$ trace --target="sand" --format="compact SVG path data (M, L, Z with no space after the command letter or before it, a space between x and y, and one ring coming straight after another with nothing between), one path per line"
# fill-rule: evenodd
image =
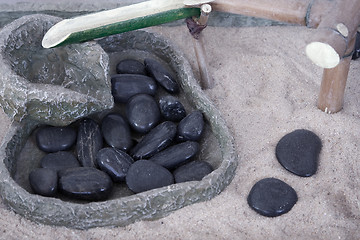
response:
M221 194L209 201L188 206L172 213L168 216L155 221L142 221L123 227L79 230L43 225L32 222L9 210L4 204L0 201L0 239L171 239L357 239L360 235L360 152L358 148L360 144L360 87L358 83L360 72L360 61L352 61L345 94L344 109L340 112L332 115L326 114L317 109L316 104L321 79L322 71L308 60L304 52L306 42L314 31L304 27L277 27L225 28L208 27L204 32L208 53L209 69L216 83L214 88L205 92L222 113L233 135L239 157L239 164L233 181ZM280 138L292 131L300 128L311 130L319 136L323 142L318 171L314 176L307 178L298 177L284 169L277 161L275 155L275 147ZM299 199L290 212L275 218L263 217L252 210L247 203L247 196L252 186L259 180L268 177L273 177L283 180L295 189ZM179 27L156 27L151 29L169 38L182 49L191 63L197 76L198 74L192 42L184 25ZM0 135L3 136L10 122L1 111Z

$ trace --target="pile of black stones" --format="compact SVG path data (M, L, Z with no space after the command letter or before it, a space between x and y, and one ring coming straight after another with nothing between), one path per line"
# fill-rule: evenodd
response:
M36 142L38 148L47 154L40 160L40 166L31 172L29 176L29 182L34 193L44 196L54 197L63 196L73 199L89 201L100 201L107 200L112 193L114 184L124 183L133 193L137 193L178 183L189 181L198 181L214 170L207 161L197 160L196 156L200 148L199 144L204 128L204 121L202 113L197 109L188 114L177 96L180 90L178 84L171 74L162 63L152 58L146 58L143 63L134 59L126 59L119 62L116 66L116 74L111 76L112 92L116 107L124 109L123 113L117 111L109 112L98 122L90 117L79 120L76 124L64 127L42 126L35 130ZM160 88L165 94L158 96Z
M315 174L317 170L319 156L322 146L320 138L314 132L304 129L298 129L282 137L278 143L275 150L276 157L279 162L285 169L294 174L301 177L309 177ZM276 217L289 212L296 203L298 199L296 191L288 184L276 178L266 178L257 182L252 188L247 199L249 206L258 213L264 216L271 217Z

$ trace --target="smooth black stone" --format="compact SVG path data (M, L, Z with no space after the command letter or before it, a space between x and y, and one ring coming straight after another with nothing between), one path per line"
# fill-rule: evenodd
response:
M66 195L78 199L92 201L98 201L107 199L111 193L113 187L113 183L109 175L102 171L95 168L89 167L77 167L79 168L74 168L63 170L59 172L59 190Z
M101 125L101 130L103 137L105 141L109 146L117 148L124 151L128 151L132 146L133 142L129 125L127 121L120 115L122 114L114 113L110 113L103 118Z
M151 157L158 152L164 149L171 144L176 134L176 124L170 121L166 121L153 128L150 132L144 136L141 140L130 152L134 159L146 159Z
M160 118L161 114L157 103L153 97L149 95L145 94L139 94L130 98L126 106L126 113L129 124L133 130L139 133L146 133L148 132L159 123Z
M160 112L165 120L173 121L177 122L183 119L186 115L186 111L183 105L182 104L176 97L172 96L165 96L161 98L160 97L159 104Z
M141 63L141 62L134 59L127 59L120 61L116 66L116 72L119 74L137 74L146 75L146 72L144 64Z
M322 144L320 138L314 133L308 130L300 129L292 132L284 136L278 143L276 147L276 156L279 162L284 168L293 173L299 176L306 177L311 176L317 172L319 154L322 148Z
M76 130L70 127L56 127L48 126L39 129L36 134L36 140L38 148L43 151L48 152L54 152L67 150L71 148L74 144L76 140Z
M39 168L32 171L29 176L29 182L31 187L34 192L35 193L44 196L51 197L55 195L57 191L57 187L58 179L57 173L55 170L43 168Z
M264 216L270 217L274 217L279 216L286 213L290 211L292 207L296 204L298 198L296 193L294 189L290 186L284 182L278 179L272 178L267 178L259 181L253 186L248 196L247 200L250 207L258 213Z
M103 139L99 125L95 121L91 119L84 119L79 123L77 143L76 147L78 159L82 167L97 167L96 156L97 152L102 148L103 144Z
M111 77L112 87L112 93L115 102L122 103L127 103L128 99L137 94L143 93L144 94L155 95L157 90L157 85L154 79L150 77L142 75L122 74L118 74Z
M354 52L352 56L352 60L355 60L359 58L360 56L360 32L357 32L356 35L356 40L354 50Z
M185 163L190 159L195 156L195 155L199 150L199 144L196 142L192 141L189 141L171 146L156 154L152 157L149 160L154 162L170 170L175 168Z
M174 183L173 175L165 168L157 164L147 160L140 160L132 164L130 168L126 177L126 182L129 189L135 193L138 193L170 185Z
M171 93L178 93L179 91L179 86L176 81L166 68L159 62L157 60L149 58L145 58L144 62L146 70L150 76L154 78L164 89Z
M43 168L48 168L57 171L63 170L68 168L79 167L80 167L80 164L76 157L75 157L73 153L65 151L61 151L54 153L50 153L46 155L41 159L40 166Z
M125 152L115 148L103 148L98 152L97 157L97 162L100 169L107 173L112 179L115 182L120 182L125 181L125 178L127 174L129 168L134 161L133 160L131 156L130 156L126 153Z
M200 181L207 175L213 171L213 170L212 166L208 163L204 161L199 161L195 160L197 161L192 161L181 166L174 170L173 174L174 176L175 182L178 183L190 181Z
M200 140L204 127L204 123L203 116L201 112L197 110L188 115L183 119L180 122L178 126L178 130L177 137L179 141L188 141L188 140L192 141L196 141Z

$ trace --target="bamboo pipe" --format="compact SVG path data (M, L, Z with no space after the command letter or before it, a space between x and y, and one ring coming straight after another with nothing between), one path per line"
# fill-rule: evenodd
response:
M360 22L360 0L338 0L327 15L323 17L317 29L318 29L313 39L306 47L306 54L315 64L323 68L333 68L337 66L342 58L346 55L351 40L353 40Z

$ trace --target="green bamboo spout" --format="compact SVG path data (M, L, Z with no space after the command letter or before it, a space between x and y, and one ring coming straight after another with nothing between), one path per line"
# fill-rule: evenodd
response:
M45 35L42 41L42 45L45 49L67 44L83 42L106 36L157 25L185 18L200 15L199 5L207 1L201 0L152 0L114 9L90 14L64 20L53 26ZM190 7L187 2L191 3Z

